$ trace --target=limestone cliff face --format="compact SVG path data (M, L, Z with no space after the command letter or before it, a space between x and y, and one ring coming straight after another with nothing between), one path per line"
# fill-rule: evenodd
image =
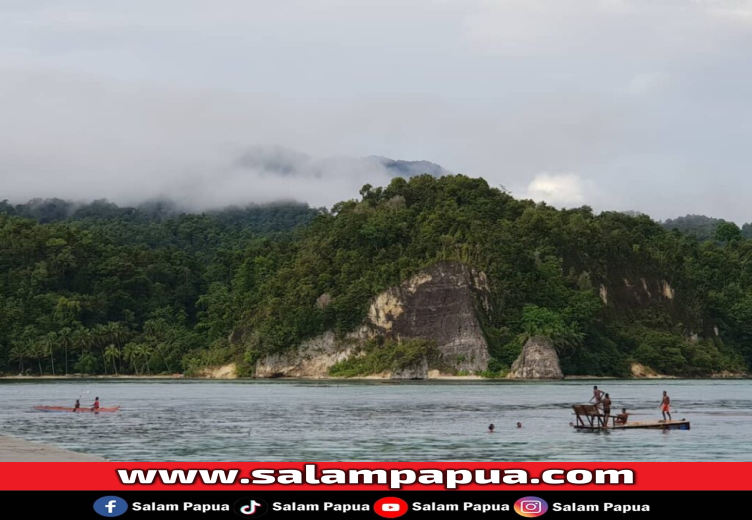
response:
M368 324L377 334L394 339L426 339L435 341L444 363L453 368L470 372L486 370L490 357L487 343L476 314L480 310L485 312L488 308L487 296L488 290L485 275L473 271L464 264L452 262L445 262L434 265L411 278L399 286L380 294L373 300L368 313Z
M442 357L442 365L470 373L486 370L490 357L487 344L476 313L488 311L488 288L485 274L473 271L462 263L443 262L426 269L403 283L378 295L372 301L362 328L339 341L331 332L307 341L293 351L267 356L257 362L256 377L292 377L311 378L326 377L329 369L335 364L359 353L359 348L369 339L381 336L392 340L421 339L434 341ZM395 379L423 379L435 372L425 359L415 365L392 374L380 374Z
M563 379L563 374L560 367L557 353L551 340L540 337L533 337L526 342L520 355L512 365L510 373L508 377L512 379Z

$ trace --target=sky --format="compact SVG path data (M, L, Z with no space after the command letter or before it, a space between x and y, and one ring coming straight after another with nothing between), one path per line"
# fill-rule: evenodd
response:
M635 210L663 219L691 213L752 222L752 145L752 0L159 0L67 0L0 0L0 198L22 203L35 196L87 200L103 198L129 204L164 196L200 209L291 198L322 207L357 196L362 184L385 185L392 175L376 162L353 160L372 155L437 163L449 171L483 178L521 198L541 200L558 207L592 206L595 210ZM282 154L292 169L267 167L265 159Z

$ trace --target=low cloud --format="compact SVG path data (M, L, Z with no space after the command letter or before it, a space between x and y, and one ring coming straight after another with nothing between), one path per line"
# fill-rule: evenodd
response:
M527 197L536 201L543 201L551 205L559 207L575 207L583 205L588 199L588 192L594 191L592 186L583 180L579 175L572 173L538 173L528 187L527 192Z

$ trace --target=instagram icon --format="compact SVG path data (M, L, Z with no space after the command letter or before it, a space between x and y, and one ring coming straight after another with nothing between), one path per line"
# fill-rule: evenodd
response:
M546 513L548 509L548 505L542 498L531 496L521 498L515 502L514 510L521 516L531 518L538 517Z

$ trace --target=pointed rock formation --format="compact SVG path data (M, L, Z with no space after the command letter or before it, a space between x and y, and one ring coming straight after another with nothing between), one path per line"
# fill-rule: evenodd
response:
M509 376L510 379L563 379L563 374L561 370L557 353L551 340L543 337L532 337L526 342L520 355L513 364Z

